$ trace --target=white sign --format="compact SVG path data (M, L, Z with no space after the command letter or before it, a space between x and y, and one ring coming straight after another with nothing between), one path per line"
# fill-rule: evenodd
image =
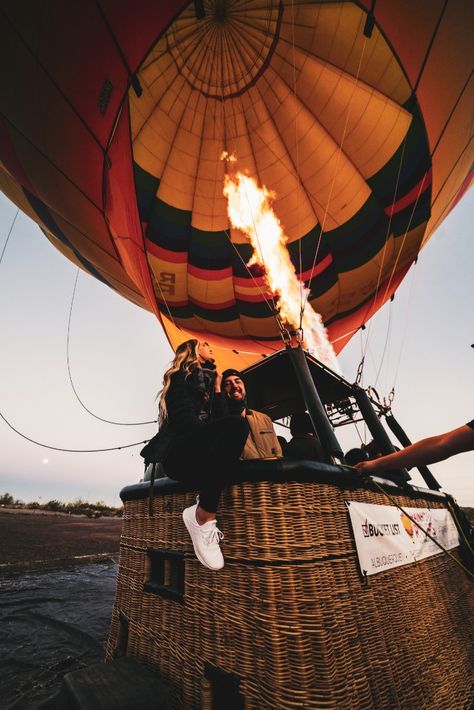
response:
M370 575L419 560L443 552L423 531L428 532L444 549L452 549L459 545L458 532L449 511L444 508L404 508L410 517L420 525L422 529L416 525L400 510L394 506L368 504L351 501L346 501L354 534L360 567L363 575Z

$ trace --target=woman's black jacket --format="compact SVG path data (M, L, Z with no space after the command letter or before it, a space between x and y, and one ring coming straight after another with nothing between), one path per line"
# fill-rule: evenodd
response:
M166 396L167 418L159 431L140 452L145 460L145 464L162 461L171 443L177 438L199 427L206 426L205 416L203 412L203 400L208 398L209 402L207 406L209 413L207 420L219 419L229 414L225 394L214 392L214 380L207 380L206 390L197 387L192 376L185 377L183 371L178 371L171 376L171 383Z

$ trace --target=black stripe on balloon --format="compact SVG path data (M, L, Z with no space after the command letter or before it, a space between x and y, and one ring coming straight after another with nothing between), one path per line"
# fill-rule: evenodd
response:
M160 310L166 315L169 311L174 318L179 319L191 319L196 316L206 319L208 321L218 323L224 323L238 320L240 316L245 316L257 319L269 319L269 313L268 305L264 302L249 302L237 300L235 305L225 308L217 310L203 307L194 303L190 300L186 306L174 306L168 303L166 305L159 303Z
M317 255L316 266L329 254L329 246L324 236L320 239L321 229L319 223L309 231L309 232L299 239L287 244L287 248L292 262L299 274L300 266L300 249L301 251L301 272L303 273L312 268L315 251L317 250Z
M431 158L424 127L416 101L410 100L404 107L413 113L413 118L405 138L388 162L375 174L367 179L367 183L383 206L388 206L408 193L423 177L431 169ZM398 182L397 194L394 196L394 189Z
M232 248L232 263L231 261L233 275L240 278L244 278L249 280L249 286L253 285L252 277L256 278L257 274L262 272L261 267L247 267L246 265L252 257L253 250L250 244L242 243L235 244Z
M133 166L138 209L141 221L148 222L151 210L161 181L146 171L134 162Z
M186 321L190 321L188 327L192 327L194 317L199 316L208 321L218 323L228 323L238 320L239 314L232 309L225 309L221 311L213 311L209 309L200 308L195 305L179 306L168 305L158 303L161 312L166 315L170 313L176 321L179 321L179 325L186 327L187 325ZM255 339L258 341L274 341L281 344L280 336L276 334L268 336L263 336L259 333L252 333L247 324L246 330L247 332L246 337ZM266 304L262 316L258 315L259 309L255 308L254 312L247 314L251 317L258 318L269 318L268 311ZM237 343L239 338L234 338Z
M53 216L48 208L41 200L31 193L26 188L22 188L33 210L49 232L50 232L73 253L76 258L89 273L97 279L109 287L114 288L96 268L86 259L80 254L64 233L56 222Z
M309 300L322 296L324 294L338 282L338 275L333 262L331 265L320 274L315 277L311 280L311 286Z
M211 322L222 323L238 320L240 315L236 304L230 307L217 310L205 308L191 302L189 303L195 315L205 319ZM268 308L267 306L266 313L268 317Z
M171 207L159 199L154 199L149 217L149 221L146 231L146 236L155 244L166 249L179 252L187 252L190 240L191 220L191 214L190 212Z
M388 218L373 195L370 195L367 201L357 213L348 221L339 227L324 234L323 238L330 247L337 271L347 271L363 265L369 259L376 255L382 247L387 237L388 225Z
M237 299L236 301L239 314L243 316L262 319L265 318L273 317L269 309L268 301L249 302Z
M391 225L392 230L395 236L399 236L415 228L428 220L431 214L431 186L417 198L416 194L412 202L406 208L397 213L392 216Z
M188 260L190 264L199 268L214 270L227 268L232 265L233 257L233 247L224 231L208 232L191 227L188 254Z
M164 315L168 316L171 314L172 317L178 319L192 319L194 316L194 311L192 307L188 304L184 306L175 306L167 302L166 304L158 302L158 306L160 310Z

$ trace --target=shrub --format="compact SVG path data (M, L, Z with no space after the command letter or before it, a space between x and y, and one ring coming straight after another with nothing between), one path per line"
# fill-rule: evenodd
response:
M64 510L64 504L63 504L59 501L55 499L53 499L44 505L45 510L50 510L54 512L58 512Z
M2 494L0 497L0 505L6 505L6 506L14 504L15 501L12 495L7 492L7 493Z

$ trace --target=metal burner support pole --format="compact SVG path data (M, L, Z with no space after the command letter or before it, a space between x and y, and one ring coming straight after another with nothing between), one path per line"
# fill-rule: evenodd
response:
M401 426L392 414L386 414L385 417L387 424L391 430L395 435L403 447L407 447L412 443ZM419 465L417 468L429 489L434 490L440 490L441 486L437 481L427 466Z
M378 448L379 452L383 455L387 455L395 452L395 449L389 437L382 424L377 416L375 411L365 390L354 384L353 393L360 411ZM408 481L411 477L405 469L401 468L395 471L403 480Z
M321 400L310 372L304 351L301 347L292 348L288 345L287 350L294 369L301 394L315 430L320 439L324 449L333 457L344 463L343 453Z

